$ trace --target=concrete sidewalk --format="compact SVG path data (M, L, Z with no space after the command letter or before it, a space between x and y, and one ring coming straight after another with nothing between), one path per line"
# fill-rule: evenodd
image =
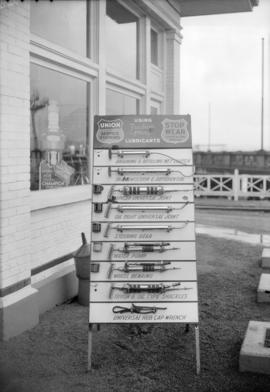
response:
M240 200L236 201L223 198L205 198L201 197L195 199L195 205L196 209L202 209L225 210L230 210L257 211L261 211L270 212L270 200Z

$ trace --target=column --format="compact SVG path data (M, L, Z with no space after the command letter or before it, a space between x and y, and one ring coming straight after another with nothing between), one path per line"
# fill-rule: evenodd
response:
M179 114L180 108L180 52L181 36L180 31L170 30L166 32L166 68L165 83L166 99L166 103L165 114Z

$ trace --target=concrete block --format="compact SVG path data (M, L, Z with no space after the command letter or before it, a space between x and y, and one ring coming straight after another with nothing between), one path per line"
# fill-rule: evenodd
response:
M266 322L250 321L248 326L244 340L240 351L239 366L239 370L242 372L253 372L266 374L270 374L270 348L264 346L265 337L267 328L270 329L270 322Z
M262 253L261 266L264 268L270 268L270 248L264 248Z
M67 273L57 273L33 285L38 291L37 299L39 314L41 314L57 305L61 304L67 300L72 298L76 296L78 292L78 280L76 277L75 272L70 266L65 269Z
M25 331L34 327L39 323L39 315L37 303L37 290L36 290L29 286L30 287L25 288L20 291L11 294L3 298L3 307L0 306L0 341L9 339L20 334ZM25 294L21 294L22 291Z
M270 274L262 273L260 279L257 291L257 302L270 302Z

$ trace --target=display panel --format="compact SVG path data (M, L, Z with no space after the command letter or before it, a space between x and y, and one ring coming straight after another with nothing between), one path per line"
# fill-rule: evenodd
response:
M193 169L191 141L190 116L156 115L130 115L126 116L96 116L94 124L93 181L93 192L91 234L92 242L91 251L90 306L89 323L118 323L163 322L198 323L198 301L193 186Z

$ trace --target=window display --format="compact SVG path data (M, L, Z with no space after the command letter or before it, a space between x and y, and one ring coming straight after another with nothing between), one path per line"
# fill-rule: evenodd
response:
M89 83L85 81L40 66L35 64L31 64L31 80L30 84L31 92L30 102L31 116L31 139L30 143L31 151L31 190L48 189L73 185L81 185L89 183L89 175L87 150L88 142L88 130L89 104L88 100L89 92Z

